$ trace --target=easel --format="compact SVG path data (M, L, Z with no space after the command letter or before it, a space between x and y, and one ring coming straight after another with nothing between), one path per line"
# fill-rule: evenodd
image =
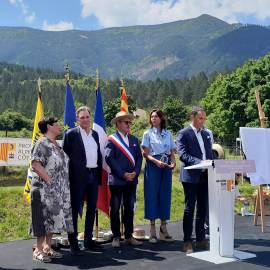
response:
M257 225L258 217L260 214L261 218L261 227L263 233L265 230L265 222L264 218L265 214L264 203L263 193L263 189L262 185L259 185L257 192L256 198L255 209L254 221L254 225ZM262 109L259 93L258 89L255 89L255 93L257 106L258 110L261 128L265 128L266 126L267 119L268 119Z

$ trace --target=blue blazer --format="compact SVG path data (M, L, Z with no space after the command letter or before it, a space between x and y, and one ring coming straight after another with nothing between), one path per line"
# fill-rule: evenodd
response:
M118 132L114 133L122 143L127 147L134 158L135 162L135 169L131 163L123 153L122 153L109 139L105 148L105 158L107 163L111 170L111 174L109 176L109 185L119 185L138 184L138 177L140 173L142 164L142 155L139 141L136 137L132 135L128 135L129 145L128 147L123 140ZM134 171L136 172L136 176L134 181L127 181L123 178L125 171L130 173Z
M74 128L70 129L65 133L63 143L63 149L66 153L70 159L69 166L69 174L71 194L73 201L74 206L80 207L83 200L84 192L87 182L86 180L89 174L86 167L86 155L84 146L79 127ZM99 184L101 183L102 165L102 157L100 149L99 138L98 133L92 129L92 135L95 140L97 144L97 153L98 159L97 163L98 167L98 178Z
M202 161L203 156L198 140L193 130L190 126L179 131L177 135L176 142L177 151L182 162L180 169L180 180L183 182L198 183L200 179L201 174L202 170L185 170L184 167L185 167L197 164ZM211 138L208 132L202 129L201 133L204 144L206 155L206 159L212 160L212 149Z

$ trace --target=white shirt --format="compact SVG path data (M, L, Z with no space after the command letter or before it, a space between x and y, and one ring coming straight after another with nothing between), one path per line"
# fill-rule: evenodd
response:
M200 146L200 148L202 152L203 156L202 160L206 160L206 153L203 139L201 134L201 130L202 129L198 130L191 124L190 125L194 132L197 138L198 142Z
M125 136L122 132L121 133L118 129L118 132L120 135L122 139L123 139L127 146L129 146L129 141L127 133Z
M79 126L85 150L86 156L86 167L89 168L96 168L97 166L97 145L92 135L92 131L91 129L88 135L85 130L80 127Z
M210 136L211 144L214 144L214 140L213 133L212 131L204 127L203 129L208 132Z

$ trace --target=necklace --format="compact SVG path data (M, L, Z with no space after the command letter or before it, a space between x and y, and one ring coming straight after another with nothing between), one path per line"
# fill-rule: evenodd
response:
M45 135L44 135L59 151L60 149L60 147L56 141L56 140L49 137Z

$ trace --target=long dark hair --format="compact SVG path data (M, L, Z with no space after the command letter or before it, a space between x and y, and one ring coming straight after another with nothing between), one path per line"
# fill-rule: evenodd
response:
M151 121L151 117L154 112L157 114L161 121L160 124L160 130L166 129L167 125L167 123L164 113L159 109L153 109L150 113L149 118L149 122L152 128L153 126Z

